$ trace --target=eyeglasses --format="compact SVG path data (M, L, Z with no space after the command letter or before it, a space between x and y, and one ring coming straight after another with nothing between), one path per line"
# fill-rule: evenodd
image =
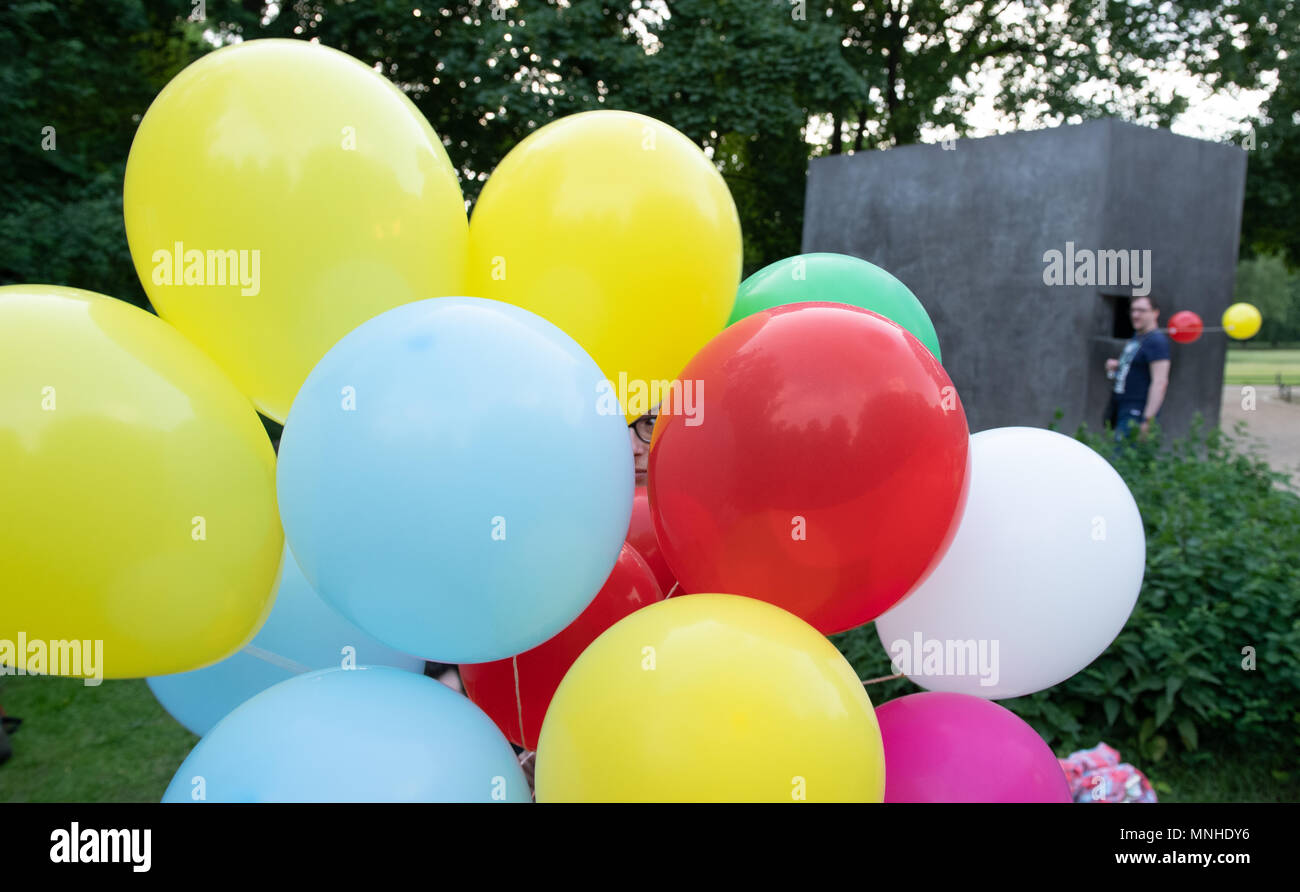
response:
M628 426L644 444L648 445L651 443L654 425L657 415L648 413L641 416Z

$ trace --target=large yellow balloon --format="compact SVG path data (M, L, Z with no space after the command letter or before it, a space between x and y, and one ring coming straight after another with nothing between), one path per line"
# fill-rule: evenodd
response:
M742 264L741 230L735 204L719 172L698 147L669 125L631 112L595 111L565 117L531 134L505 157L487 181L470 220L470 293L519 305L553 322L577 341L597 361L619 396L632 403L639 392L650 395L653 382L673 379L698 350L725 326L735 300ZM630 418L645 412L648 405L624 405Z
M223 48L186 67L158 96L139 125L126 170L124 200L127 233L137 272L157 312L208 353L263 413L283 423L298 388L318 360L339 339L363 321L401 304L432 297L463 294L468 229L462 192L442 142L410 100L382 76L347 54L299 40L258 40Z
M882 742L872 705L853 669L824 636L795 616L765 602L725 594L700 594L671 599L644 608L614 625L588 647L568 672L548 708L538 743L536 783L537 801L883 801L885 777Z
M1227 335L1233 339L1242 340L1248 339L1257 334L1262 324L1262 318L1258 309L1250 303L1240 302L1227 307L1222 317L1222 324Z
M274 451L253 407L197 348L156 317L120 301L82 290L49 286L0 287L0 662L32 672L125 678L184 672L222 659L250 641L270 611L283 536L276 508ZM55 660L56 641L92 642L77 648L80 670L64 655ZM97 640L102 643L102 666L87 666Z

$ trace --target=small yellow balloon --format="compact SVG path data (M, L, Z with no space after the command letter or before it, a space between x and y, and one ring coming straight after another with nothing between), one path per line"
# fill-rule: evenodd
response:
M275 456L266 432L251 405L195 346L153 315L117 300L77 289L35 285L0 287L0 619L0 663L36 673L126 678L178 673L219 661L249 642L269 613L282 546L282 534L275 502ZM59 643L76 641L79 666L73 664L67 646L58 657Z
M503 159L484 187L470 221L469 287L472 294L515 304L550 320L577 341L603 370L630 419L644 413L664 393L662 384L676 377L689 359L727 324L735 299L742 265L741 230L735 204L721 175L702 151L681 133L658 120L625 111L593 111L565 117L532 133Z
M1240 302L1227 307L1222 318L1222 324L1227 335L1233 339L1242 340L1249 339L1258 333L1262 323L1262 318L1258 309L1250 303Z
M853 669L826 638L792 614L764 602L728 594L698 594L675 598L645 607L611 627L585 650L566 675L547 710L538 745L536 783L537 801L869 801L883 801L885 774L882 740L871 703Z
M464 294L468 226L462 192L443 144L413 103L385 77L348 55L305 40L255 40L217 50L186 68L160 92L141 122L129 155L124 187L125 225L136 271L158 313L209 354L263 413L282 423L307 374L330 347L360 323L398 305L427 298Z

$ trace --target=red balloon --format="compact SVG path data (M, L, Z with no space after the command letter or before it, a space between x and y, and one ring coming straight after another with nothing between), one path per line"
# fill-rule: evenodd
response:
M625 544L608 579L586 610L565 629L542 644L517 656L487 663L463 664L458 668L468 698L486 712L512 742L527 749L535 750L543 719L555 692L567 671L588 645L607 629L639 608L664 598L649 566L631 546Z
M1169 317L1168 334L1171 339L1178 343L1187 344L1194 342L1201 336L1203 329L1203 322L1197 314L1191 311L1181 311Z
M964 411L948 376L929 350L905 329L870 311L841 304L803 303L771 308L735 323L706 345L681 372L682 387L695 387L695 416L660 412L648 461L650 502L659 544L686 591L742 594L768 601L797 615L827 635L868 623L900 600L936 565L955 533L967 493L969 432Z
M676 581L662 553L655 533L650 510L647 487L639 486L635 490L630 526L626 540L646 562L663 592L672 594Z

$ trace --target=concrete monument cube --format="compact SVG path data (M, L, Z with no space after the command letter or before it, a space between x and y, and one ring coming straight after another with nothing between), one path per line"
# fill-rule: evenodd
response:
M1192 309L1211 328L1232 301L1247 157L1239 148L1112 120L935 145L918 145L813 160L808 178L802 251L848 253L884 267L909 286L930 313L941 342L945 365L965 405L972 431L1011 425L1046 427L1058 408L1064 412L1060 430L1070 433L1081 420L1100 428L1111 386L1103 367L1132 333L1126 309L1132 296L1145 293L1158 300L1162 329L1175 311ZM1165 431L1183 434L1198 410L1209 424L1218 424L1227 336L1212 330L1190 345L1172 344L1171 382L1160 419Z

